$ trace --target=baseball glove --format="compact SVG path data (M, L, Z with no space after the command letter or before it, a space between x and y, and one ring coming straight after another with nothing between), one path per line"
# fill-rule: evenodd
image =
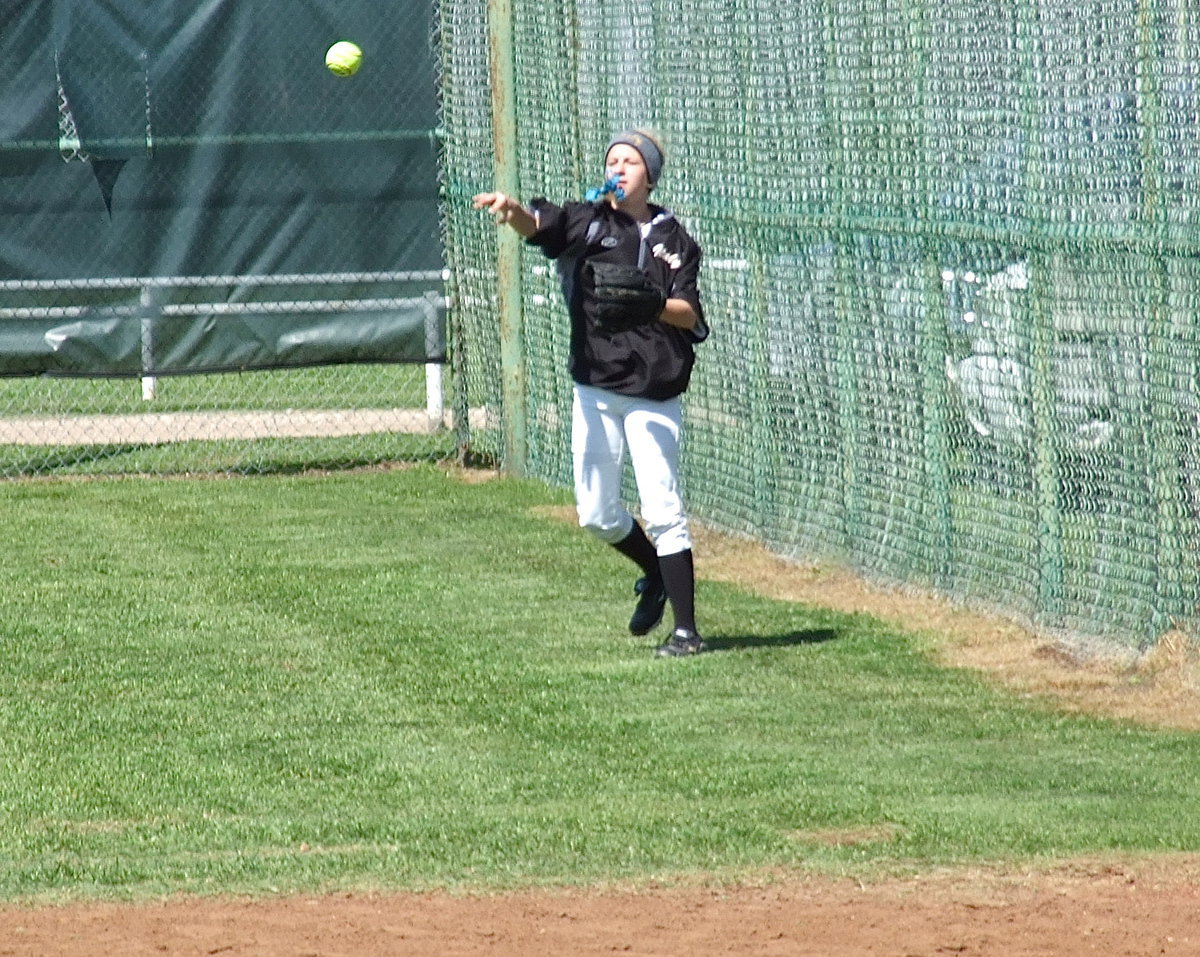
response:
M636 268L619 264L588 261L584 267L590 274L594 302L590 314L598 331L606 335L613 335L658 319L664 307L666 299L665 293L647 274Z

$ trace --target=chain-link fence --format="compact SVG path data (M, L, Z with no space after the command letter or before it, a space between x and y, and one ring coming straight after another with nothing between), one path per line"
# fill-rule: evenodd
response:
M448 456L458 447L446 345L446 305L437 193L437 58L432 4L377 5L366 0L190 5L161 2L54 0L0 6L0 53L7 67L0 118L0 202L6 226L0 245L0 476L71 471L262 470ZM366 54L353 78L336 78L323 66L326 47L341 38L357 41Z
M1173 626L1196 636L1200 499L1197 331L1200 149L1197 8L1180 0L1023 0L1010 4L867 0L779 4L776 0L537 0L443 0L441 10L448 244L462 344L459 388L487 412L471 441L552 482L568 483L569 383L564 369L567 329L555 278L538 252L518 251L516 311L497 324L507 278L497 271L497 227L470 208L469 197L507 177L524 197L578 198L601 178L601 151L613 131L646 122L666 135L667 167L658 193L706 249L702 283L713 336L702 348L687 408L686 483L693 509L711 522L761 538L788 556L844 562L879 580L925 588L1027 619L1038 626L1143 647Z

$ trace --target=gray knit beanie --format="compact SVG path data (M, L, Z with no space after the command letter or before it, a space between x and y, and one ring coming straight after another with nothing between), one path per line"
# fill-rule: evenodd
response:
M655 185L661 175L665 159L662 149L658 142L647 131L636 129L630 129L617 135L610 142L605 152L606 159L613 146L620 144L628 145L637 150L642 157L646 167L648 180L651 185Z

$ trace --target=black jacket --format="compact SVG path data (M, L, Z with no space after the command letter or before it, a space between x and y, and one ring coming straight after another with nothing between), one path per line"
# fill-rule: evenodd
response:
M694 345L708 337L697 284L702 251L671 213L657 206L645 239L636 220L605 202L595 203L568 202L560 206L538 197L529 207L538 216L538 230L528 241L556 261L571 321L569 370L575 382L607 389L616 393L659 400L671 399L687 390L694 361ZM591 291L581 279L582 264L589 259L637 266L658 282L668 297L688 300L700 320L691 332L660 322L650 322L610 336L598 332L589 317Z

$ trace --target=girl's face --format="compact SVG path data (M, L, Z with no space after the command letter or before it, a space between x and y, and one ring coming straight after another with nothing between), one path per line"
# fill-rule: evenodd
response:
M605 169L606 178L616 175L619 180L619 185L624 189L626 200L645 201L649 194L651 186L645 164L638 150L626 144L618 143L611 148L606 158Z

